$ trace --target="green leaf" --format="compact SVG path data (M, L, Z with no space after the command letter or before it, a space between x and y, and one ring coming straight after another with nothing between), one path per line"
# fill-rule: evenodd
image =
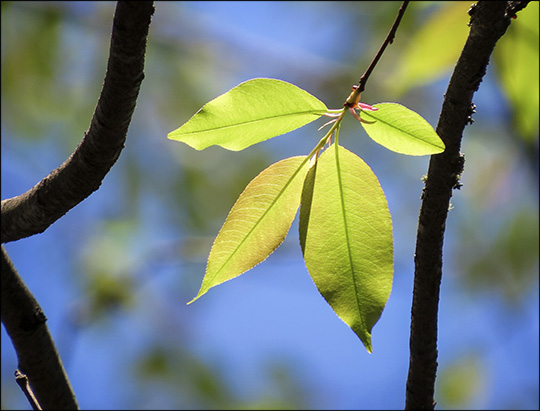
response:
M385 196L376 177L366 163L353 153L340 146L333 145L325 151L308 173L303 187L299 224L300 240L306 266L319 291L335 312L358 336L367 348L368 352L372 351L371 330L381 315L391 290L393 271L393 250L392 223Z
M294 219L300 203L302 186L308 167L307 156L298 156L282 160L273 164L263 171L251 181L236 201L215 240L208 259L206 273L197 296L187 304L194 301L204 294L211 288L240 275L266 259L284 240Z
M363 119L373 122L372 124L362 123L362 125L369 136L376 142L393 151L404 154L411 155L424 155L442 153L445 149L445 145L433 128L425 119L415 112L401 105L394 103L381 103L373 105L379 110L375 111L362 111L360 115Z
M183 142L196 149L201 150L213 145L217 145L230 150L238 151L273 137L281 135L296 129L317 119L328 110L324 103L305 91L292 84L280 80L264 78L258 78L244 82L203 106L191 119L178 129L168 134L168 138Z

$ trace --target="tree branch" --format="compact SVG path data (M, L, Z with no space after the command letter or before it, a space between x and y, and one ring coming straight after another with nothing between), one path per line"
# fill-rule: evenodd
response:
M409 1L403 1L396 18L386 38L372 61L360 79L358 86L353 86L353 92L349 96L344 104L346 106L350 108L355 106L358 102L361 94L365 89L365 87L370 76L385 50L388 45L393 43L394 38L403 16L408 5Z
M151 16L154 10L152 2L137 2L119 1L115 11L107 70L102 91L89 128L80 144L72 154L60 167L53 171L35 186L24 194L1 202L1 243L13 241L43 232L53 223L99 188L103 179L118 158L124 145L128 129L144 75L143 71L147 37Z
M33 410L42 410L41 406L37 400L29 384L28 379L26 375L22 373L17 369L14 374L16 381L27 398L27 399L31 405Z
M463 129L471 119L474 108L472 101L473 94L477 91L484 75L492 52L498 39L504 34L516 10L524 7L527 2L481 1L468 12L471 16L469 36L452 75L445 97L436 131L446 145L445 153L431 156L426 184L424 188L418 226L415 260L415 275L411 318L410 361L406 392L406 409L433 409L435 405L434 398L434 388L437 366L437 322L439 295L442 272L442 255L443 239L450 199L454 188L460 188L459 177L463 170L464 159L460 152Z
M117 5L113 23L109 59L103 87L90 126L83 139L72 155L60 166L29 191L17 197L2 201L1 214L1 243L16 240L42 232L72 208L98 189L103 179L118 158L123 147L142 81L148 29L154 9L152 2L134 2L120 1ZM46 318L41 308L16 271L2 245L1 256L1 319L17 353L20 371L27 376L30 387L39 405L45 409L78 409L78 404L45 322Z
M371 73L375 67L385 50L388 45L393 43L397 29L408 5L409 1L404 1L399 9L398 14L392 27L381 47L375 57L366 71L362 76L360 80L358 85L359 93L362 93L365 89L366 84Z
M46 318L41 308L18 274L10 260L6 250L1 246L1 304L0 312L2 321L17 353L19 368L22 373L26 374L33 393L42 408L63 410L78 409L78 404L59 356L46 324Z

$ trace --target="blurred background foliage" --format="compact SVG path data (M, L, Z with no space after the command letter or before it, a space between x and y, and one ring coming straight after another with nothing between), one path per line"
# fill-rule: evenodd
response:
M5 245L17 268L43 307L82 408L164 409L168 408L235 409L400 408L404 404L415 233L423 177L429 160L396 155L374 144L352 120L342 125L342 144L364 158L378 176L387 195L394 222L396 272L393 291L384 314L374 330L374 355L366 355L360 342L334 316L317 293L302 263L295 222L286 241L265 263L189 307L185 306L199 288L211 244L235 199L252 178L271 163L289 156L307 154L320 138L314 124L238 153L212 147L199 153L165 136L181 125L206 102L251 77L272 77L291 82L320 98L331 108L339 108L381 45L401 2L157 2L149 36L145 77L124 151L99 190L41 235ZM462 150L467 158L460 191L455 192L447 226L440 318L439 376L436 395L439 408L538 409L538 77L538 2L531 2L512 24L498 46L476 98L475 124L466 127ZM2 199L22 194L60 164L75 148L90 123L105 73L114 2L1 2L2 170ZM469 2L412 2L394 40L376 69L362 98L367 104L394 100L418 112L435 127L449 78L467 35ZM30 409L12 377L17 357L2 327L2 409Z

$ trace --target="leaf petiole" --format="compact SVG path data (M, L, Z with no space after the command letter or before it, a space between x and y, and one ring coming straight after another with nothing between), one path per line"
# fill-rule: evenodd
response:
M328 111L324 114L322 115L329 117L337 117L341 116L343 109L328 109Z
M319 130L325 126L331 124L332 125L328 132L323 136L319 142L306 158L311 159L315 154L317 158L320 151L330 140L334 131L338 130L346 112L347 108L342 109L330 110L325 115L336 118L324 124Z

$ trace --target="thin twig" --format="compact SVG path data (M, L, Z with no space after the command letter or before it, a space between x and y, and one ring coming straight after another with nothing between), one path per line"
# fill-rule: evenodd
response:
M387 46L393 42L398 27L408 5L409 1L404 1L399 9L398 14L385 40L381 46L378 52L372 61L368 68L362 76L357 87L353 91L347 100L345 104L348 107L352 107L357 101L358 97L365 89L366 84L371 74L375 67L385 50Z
M368 78L384 52L387 46L393 42L396 32L401 20L408 5L409 1L404 1L399 11L395 21L392 27L380 49L370 65L359 81L359 91L360 93L364 91Z
M42 410L42 409L33 392L29 384L28 379L26 375L22 373L17 369L14 374L15 374L15 378L17 383L21 388L31 405L33 410Z

